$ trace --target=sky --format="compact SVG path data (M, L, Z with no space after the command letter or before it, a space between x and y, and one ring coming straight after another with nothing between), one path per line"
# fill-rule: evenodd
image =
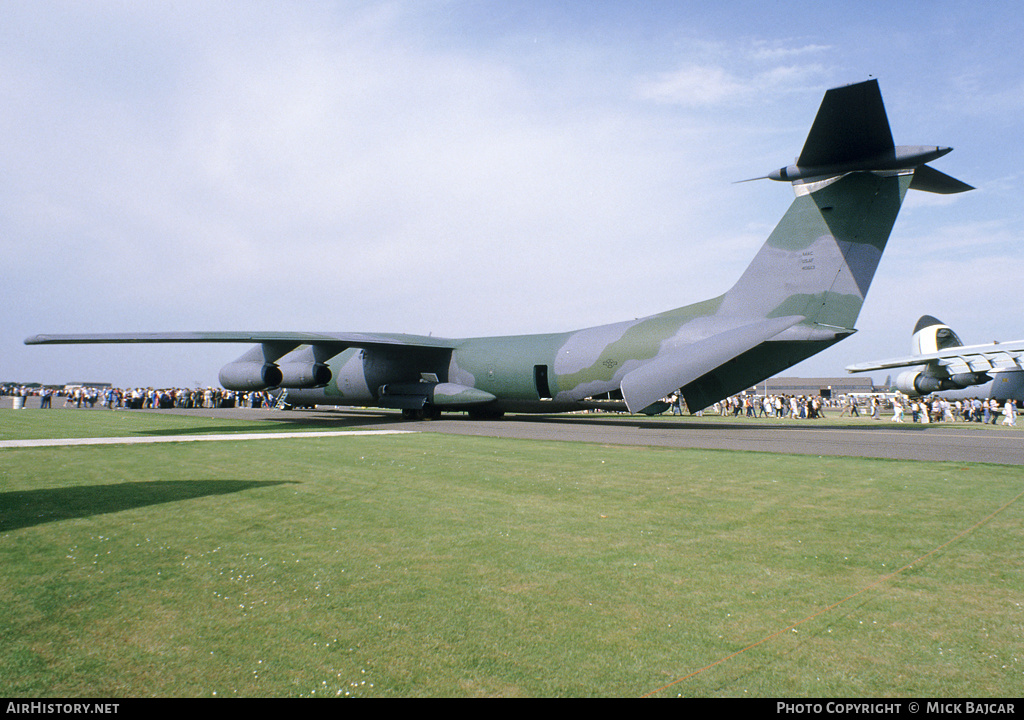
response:
M896 144L953 146L933 167L978 188L955 196L909 192L852 337L781 375L840 376L848 364L908 354L913 326L924 313L941 318L968 344L1024 338L1024 176L1024 6L1017 2L735 2L467 1L67 2L0 0L0 381L60 383L91 380L125 386L216 386L219 368L248 349L238 345L24 346L24 338L41 333L255 330L395 332L454 337L564 331L636 318L717 296L733 285L794 198L789 185L767 181L735 184L793 162L826 89L878 77Z

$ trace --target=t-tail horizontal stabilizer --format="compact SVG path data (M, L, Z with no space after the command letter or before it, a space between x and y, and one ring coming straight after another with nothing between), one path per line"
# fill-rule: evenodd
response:
M760 178L791 182L795 185L824 180L851 172L915 172L911 188L936 193L948 194L972 190L971 186L933 169L925 164L950 152L953 148L938 146L894 146L890 129L877 81L875 79L827 91L801 152L794 164L774 171Z
M915 169L910 188L940 194L953 194L968 191L975 188L961 181L943 173L927 165L921 165Z

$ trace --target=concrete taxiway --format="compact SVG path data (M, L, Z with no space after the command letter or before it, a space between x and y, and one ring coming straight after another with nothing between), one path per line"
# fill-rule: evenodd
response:
M176 413L228 419L264 420L274 424L302 425L304 430L330 431L347 430L396 430L493 437L675 448L686 448L931 461L977 462L1024 466L1024 429L967 423L897 424L865 418L840 425L811 420L678 417L665 416L653 417L622 415L511 415L499 420L474 420L455 414L431 421L406 421L394 412L358 409L326 409L289 411L240 409L164 410L151 412ZM0 408L10 407L10 398L5 398Z
M541 440L681 448L752 451L811 455L990 463L1024 465L1024 431L963 423L916 425L864 420L848 426L818 424L814 421L722 419L717 418L612 416L567 415L551 416L507 416L500 420L478 421L456 416L449 419L413 422L397 420L394 415L329 411L313 414L323 417L325 423L340 416L362 427L399 426L426 432Z

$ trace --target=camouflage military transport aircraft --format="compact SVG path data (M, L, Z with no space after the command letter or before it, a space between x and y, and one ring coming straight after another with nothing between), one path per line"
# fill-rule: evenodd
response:
M937 393L946 398L984 398L1024 400L1024 340L965 346L951 328L932 316L924 315L917 321L912 338L912 355L852 365L846 368L848 372L855 373L898 368L917 368L899 373L894 385L896 389L912 398Z
M254 343L258 344L219 372L224 388L242 391L282 389L292 405L372 406L402 409L407 417L438 417L442 411L465 411L478 416L499 416L505 412L556 413L596 407L640 412L656 406L667 395L680 390L689 408L695 411L751 386L819 352L855 332L854 325L908 187L947 194L972 188L924 164L952 149L934 146L895 146L876 79L827 91L797 162L765 177L793 183L796 199L738 282L724 296L643 318L564 333L459 339L376 333L220 332L132 334L38 335L24 341L28 344L77 343Z

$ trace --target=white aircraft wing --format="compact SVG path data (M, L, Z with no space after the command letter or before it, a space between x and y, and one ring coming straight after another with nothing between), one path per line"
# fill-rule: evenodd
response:
M962 373L1008 370L1024 370L1024 339L1010 342L968 346L958 346L932 353L899 357L878 361L854 364L846 367L847 372L856 373L904 367L910 367L930 364L943 367L950 375Z

